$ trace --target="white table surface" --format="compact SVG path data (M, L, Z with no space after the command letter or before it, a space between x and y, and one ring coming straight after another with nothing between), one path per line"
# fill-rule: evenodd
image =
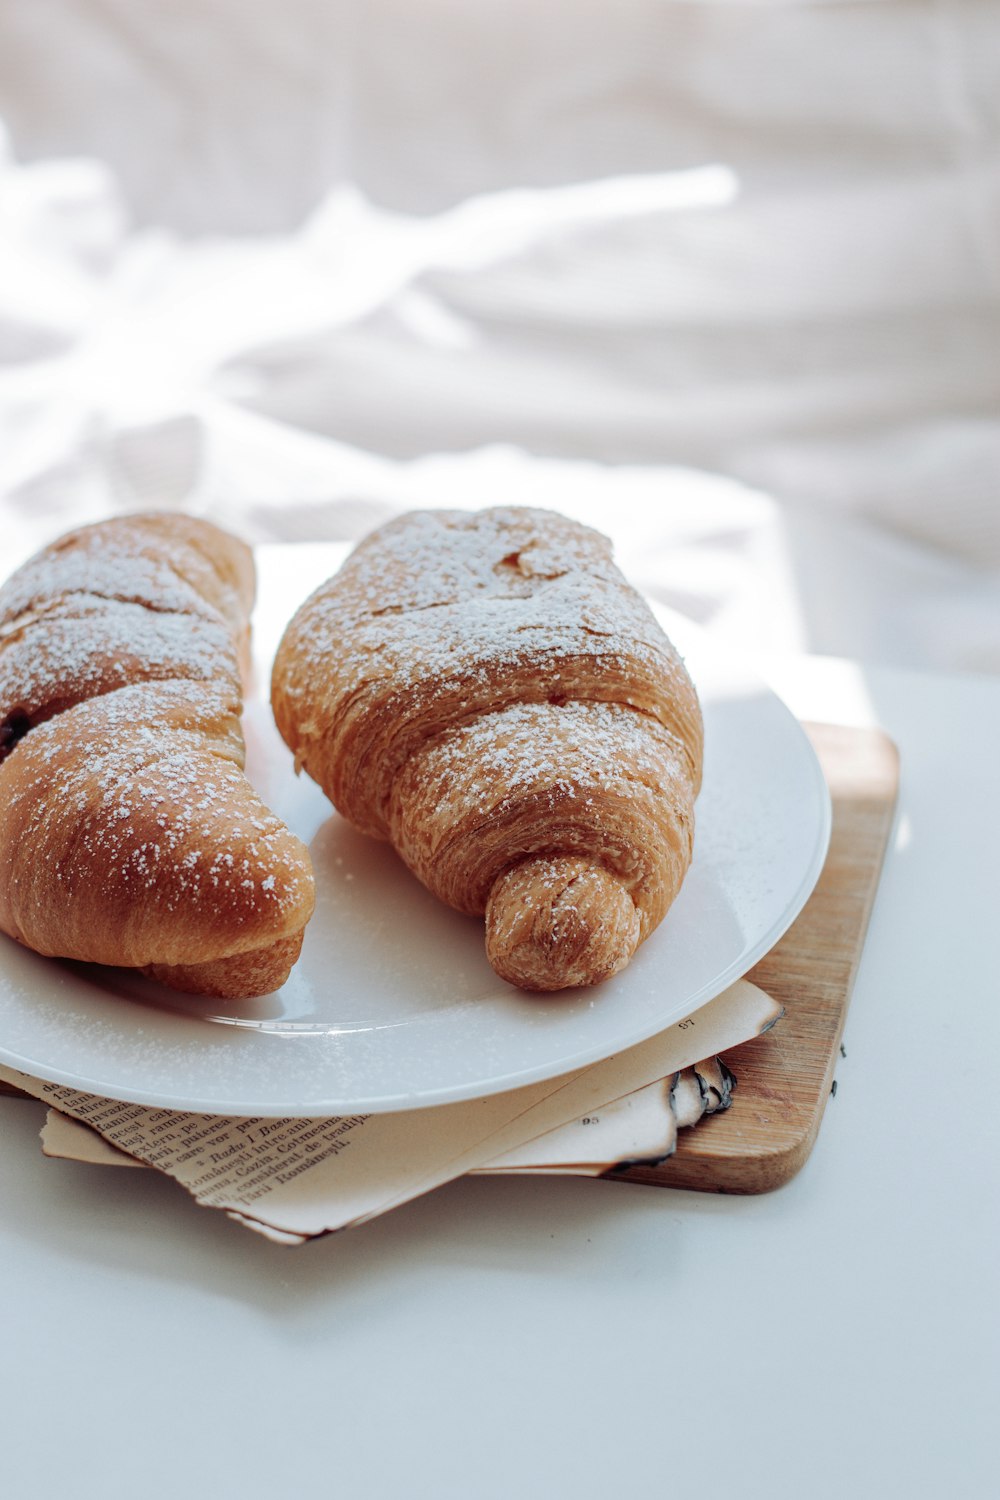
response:
M11 1495L259 1497L297 1492L373 1497L610 1496L714 1490L752 1497L969 1496L989 1493L996 1471L990 1435L1000 1406L997 1110L991 1098L1000 1010L994 951L1000 920L998 765L1000 682L871 671L817 658L772 663L771 679L802 716L885 725L903 752L900 812L850 1011L838 1085L811 1158L794 1182L769 1197L734 1199L591 1181L464 1180L359 1230L290 1251L265 1242L154 1175L45 1161L38 1148L41 1105L0 1098L0 1486Z

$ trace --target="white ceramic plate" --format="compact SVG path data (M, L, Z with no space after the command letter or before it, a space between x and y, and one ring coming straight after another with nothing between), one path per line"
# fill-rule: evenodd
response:
M247 716L248 770L265 799L311 847L320 899L299 962L284 989L256 1001L223 1002L179 995L123 971L42 959L0 936L0 1061L30 1074L99 1094L156 1106L233 1115L331 1115L400 1110L477 1097L553 1077L639 1042L693 1011L747 971L779 938L802 908L823 866L830 829L829 796L814 753L798 722L748 666L730 658L677 616L663 620L686 659L701 696L706 722L706 775L698 803L694 862L671 912L624 973L594 989L544 997L524 995L496 979L484 956L482 922L445 909L418 884L387 847L363 838L342 821L307 777L297 779L263 702L251 703ZM260 550L259 671L263 683L281 626L307 592L339 565L343 548L264 548Z

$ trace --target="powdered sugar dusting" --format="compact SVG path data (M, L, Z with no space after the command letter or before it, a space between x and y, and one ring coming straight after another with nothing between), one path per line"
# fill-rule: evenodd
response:
M75 888L101 870L112 894L130 890L153 908L171 913L196 907L203 898L228 922L247 923L269 906L275 913L296 903L308 864L283 825L256 797L242 772L242 747L233 705L215 688L196 688L187 683L138 685L79 705L33 731L16 754L18 776L9 795L7 819L19 827L23 841L34 849L50 848L62 825L74 830L55 869L56 878Z
M16 617L0 638L0 712L22 712L35 724L68 706L140 680L179 679L226 682L238 688L238 668L229 631L220 619L151 609L145 605L80 593Z
M155 520L131 533L114 522L86 530L34 559L0 591L0 725L8 728L0 747L4 795L0 811L0 919L26 940L59 924L68 940L56 951L113 962L184 962L186 954L163 929L162 916L184 913L177 942L184 943L214 931L224 935L223 947L239 927L258 928L260 944L281 933L287 915L312 905L311 869L304 849L256 795L244 777L238 646L228 617L236 595L192 542L187 552L172 523L158 540ZM111 934L88 932L97 884L117 927ZM52 914L52 877L66 894L66 909ZM207 596L188 578L205 581Z
M48 607L52 602L77 593L141 604L146 608L216 619L220 611L188 581L163 548L155 550L150 540L115 529L114 522L93 527L44 549L14 574L0 590L0 633L21 615Z
M544 512L502 510L471 514L444 512L415 513L380 531L378 546L363 543L333 583L317 593L306 609L297 637L303 649L329 654L334 644L341 662L337 677L363 681L367 669L406 683L460 669L485 682L498 669L521 666L527 653L535 658L572 649L599 656L654 655L662 666L673 659L672 649L642 600L627 586L612 561L607 539ZM539 517L545 518L546 530L539 536Z
M610 793L624 797L639 786L670 798L691 795L682 744L655 722L622 704L573 702L558 706L547 704L515 704L438 736L425 758L424 775L433 767L436 784L432 798L446 821L456 823L475 815L493 816L525 794L544 792L553 805L575 799L592 803Z
M384 527L356 550L339 574L306 602L287 633L275 669L275 701L279 724L295 751L345 814L368 832L384 831L392 780L415 749L434 736L506 704L524 701L604 700L624 704L656 720L680 742L695 781L700 764L701 722L695 693L679 658L647 607L614 566L608 539L551 512L503 507L493 511L411 513Z

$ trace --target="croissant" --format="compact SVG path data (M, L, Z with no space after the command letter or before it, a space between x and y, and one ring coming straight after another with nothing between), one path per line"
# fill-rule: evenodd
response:
M441 900L462 911L486 916L486 954L499 976L524 989L547 990L594 984L623 968L665 915L690 865L704 731L696 691L678 655L643 601L614 566L610 542L601 534L546 510L500 508L476 512L428 511L400 516L362 541L336 576L318 589L291 620L278 650L272 677L272 705L279 730L297 759L345 817L364 833L390 841L412 871Z
M42 954L139 969L173 988L220 996L265 994L285 982L315 902L309 852L262 803L243 774L241 670L248 666L249 620L255 586L252 556L247 546L209 523L181 516L148 514L109 521L69 533L29 561L0 589L0 930Z

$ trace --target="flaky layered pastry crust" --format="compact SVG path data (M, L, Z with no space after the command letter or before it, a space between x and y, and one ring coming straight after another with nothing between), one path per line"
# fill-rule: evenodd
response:
M524 988L543 990L596 983L623 967L671 906L689 865L702 762L702 721L697 695L680 658L641 598L617 570L607 538L552 512L512 507L477 512L435 511L403 515L363 540L338 574L303 604L284 634L273 669L272 702L278 727L297 759L355 827L390 842L427 888L458 910L486 915L487 955L499 975Z
M0 929L41 954L141 969L174 988L224 996L264 994L285 982L315 902L309 852L262 803L244 775L241 674L248 660L249 618L255 590L252 556L245 544L208 523L182 516L149 514L112 520L68 534L33 558L0 589Z

